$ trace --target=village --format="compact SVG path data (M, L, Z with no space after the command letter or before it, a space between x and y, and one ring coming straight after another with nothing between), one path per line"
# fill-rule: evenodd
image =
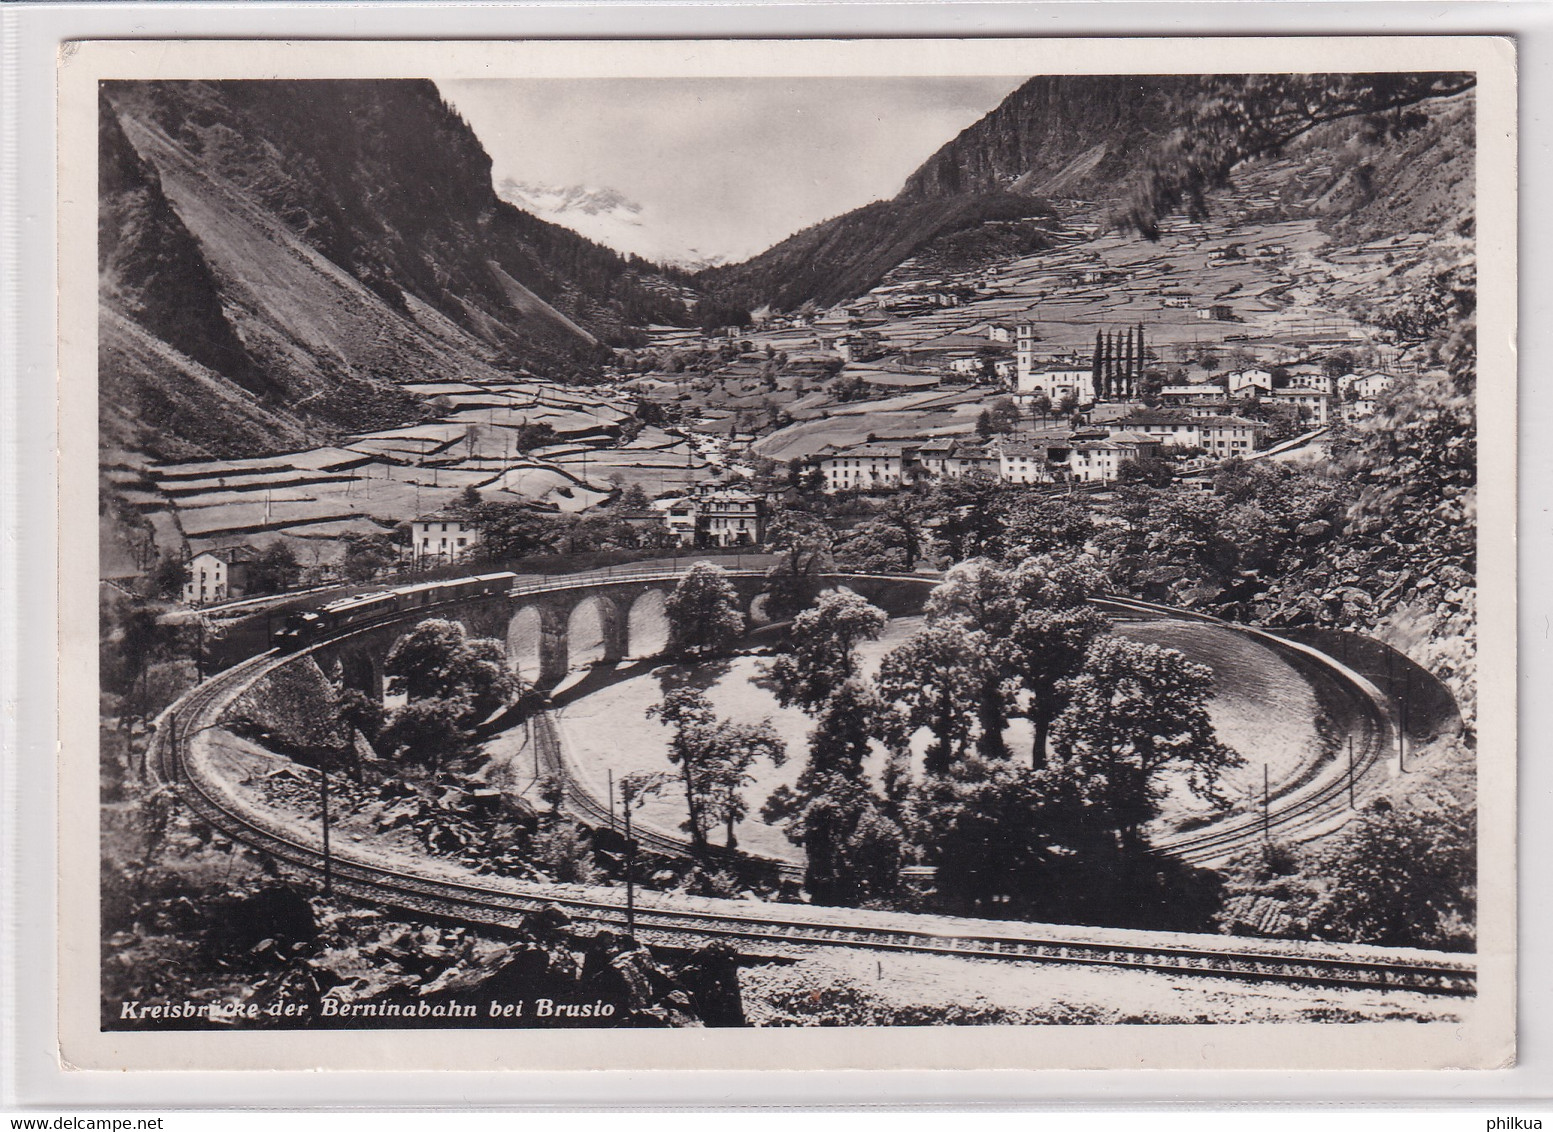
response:
M940 265L908 260L860 298L828 308L752 312L745 326L652 329L647 346L621 350L596 386L565 387L534 380L440 380L405 386L429 401L436 415L417 425L342 439L335 447L272 457L145 466L105 460L103 473L146 516L155 539L124 556L123 575L142 574L172 545L182 547L189 573L180 594L190 605L229 601L256 591L246 576L265 549L284 545L296 585L348 581L343 559L361 542L387 543L374 572L388 577L470 559L481 542L480 523L463 501L512 503L575 522L607 514L620 533L605 541L636 551L763 545L775 494L783 490L882 494L971 477L1056 490L1101 492L1134 479L1208 489L1226 459L1303 462L1317 456L1331 428L1367 418L1397 381L1419 372L1419 360L1378 329L1345 315L1368 264L1389 269L1422 247L1407 235L1364 247L1334 249L1310 221L1287 221L1251 229L1233 212L1258 206L1256 183L1229 199L1222 225L1177 221L1153 247L1077 224L1051 234L1053 246L1024 257L946 274Z

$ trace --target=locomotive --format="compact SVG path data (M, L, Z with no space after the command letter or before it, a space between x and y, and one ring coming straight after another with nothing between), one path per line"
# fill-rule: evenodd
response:
M281 652L293 651L351 628L369 624L407 611L475 598L503 594L512 588L517 575L510 571L462 578L418 583L395 588L371 591L334 600L316 609L290 613L274 634L272 642Z

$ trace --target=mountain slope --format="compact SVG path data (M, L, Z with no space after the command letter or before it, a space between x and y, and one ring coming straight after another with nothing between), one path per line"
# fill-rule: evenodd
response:
M705 270L695 275L695 284L722 302L751 309L765 304L791 310L809 301L825 306L851 298L876 285L891 268L931 247L938 240L991 221L1009 221L1050 215L1050 210L1039 201L1003 192L924 200L875 202L804 230L744 263Z
M101 112L101 297L107 313L101 321L104 415L113 441L160 456L232 456L325 441L335 433L414 420L419 404L395 383L444 378L496 378L522 371L563 378L593 371L604 354L599 341L631 337L633 324L684 318L683 306L641 284L644 267L498 200L490 182L490 162L474 135L427 81L105 83ZM196 427L186 414L188 382L169 375L229 383L228 430Z
M1175 128L1192 93L1192 79L1175 77L1065 76L1032 78L1009 95L999 106L942 147L910 176L895 199L874 203L801 232L745 263L698 273L695 281L725 302L752 308L766 303L788 310L808 300L828 306L868 290L905 259L932 252L934 243L992 220L1005 221L1053 215L1047 198L1103 199L1124 187L1139 158ZM1023 254L1042 246L1033 233L1022 241Z
M1182 123L1199 84L1188 76L1041 76L1030 79L1006 97L1001 104L941 148L908 178L897 199L904 201L947 198L969 193L1010 192L1042 197L1102 199L1114 194L1138 170L1140 158Z
M877 283L887 269L982 221L1050 213L1047 201L1061 201L1061 209L1126 225L1135 216L1142 232L1154 210L1190 211L1227 178L1255 172L1277 203L1264 219L1320 216L1334 232L1368 239L1364 232L1464 231L1471 226L1472 146L1471 93L1436 97L1471 82L1468 76L1044 76L1027 80L992 111L944 145L908 178L898 195L808 229L743 264L700 273L695 280L721 299L739 305L791 308L808 299L825 305L853 297ZM1000 241L986 240L987 259L996 259ZM1018 255L1040 245L1033 235Z

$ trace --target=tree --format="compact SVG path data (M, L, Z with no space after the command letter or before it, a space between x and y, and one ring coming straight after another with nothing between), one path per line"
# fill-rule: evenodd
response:
M926 727L933 737L927 750L925 768L929 774L944 774L954 760L962 756L974 731L988 659L980 648L985 643L956 624L926 626L883 658L877 682L882 696L902 709L907 724L913 731Z
M946 774L928 779L918 803L920 835L929 863L936 867L934 886L939 907L952 914L999 917L1024 917L1038 907L1050 886L1050 873L1057 858L1042 777L1004 761L988 763L972 756Z
M977 699L977 747L984 759L1001 759L1009 754L1003 736L1007 724L1013 686L1008 678L1012 658L1009 637L1020 611L1021 599L1015 590L1013 573L988 559L972 559L953 566L929 597L924 610L929 626L959 626L981 660L972 669L976 682L973 692Z
M299 569L295 553L287 543L277 539L259 553L249 565L248 576L248 590L257 594L280 593L295 585Z
M644 511L650 507L650 501L639 483L631 483L624 488L614 502L614 506L621 511Z
M1006 509L1000 541L1002 561L1009 564L1016 564L1026 558L1042 554L1079 551L1090 541L1096 529L1089 501L1082 497L1043 494L1027 491L1011 499Z
M1381 803L1362 812L1358 821L1344 831L1318 863L1316 873L1328 880L1327 890L1311 910L1311 929L1324 938L1394 947L1472 949L1476 906L1476 823L1473 811L1453 803L1427 815Z
M663 408L658 402L645 398L638 397L634 403L633 408L634 415L646 426L656 426L660 427L668 423L667 416Z
M724 569L712 563L698 562L685 573L664 603L669 629L668 651L673 654L716 655L726 652L744 631L745 623L737 592Z
M779 507L772 515L766 530L766 543L778 552L777 560L768 571L768 594L765 605L766 614L775 620L788 618L810 604L820 589L820 576L829 568L833 533L829 525L816 515L792 507Z
M382 703L374 696L355 687L337 687L336 695L337 705L336 709L340 724L347 736L358 730L369 742L374 742L384 728L384 711Z
M976 418L975 429L977 436L983 441L990 440L994 433L994 428L992 416L989 410L983 409Z
M1007 433L1017 428L1020 417L1019 410L1010 397L999 397L994 400L987 410L991 429L998 433Z
M1134 459L1123 460L1118 467L1117 477L1118 483L1125 484L1140 483L1155 487L1167 487L1174 479L1174 470L1170 463L1157 457L1142 456Z
M785 650L767 670L776 686L778 701L785 707L794 705L811 712L827 700L839 686L857 674L856 646L862 641L877 639L888 620L886 613L851 591L833 591L821 594L815 605L796 616L789 631Z
M482 536L477 545L480 556L491 561L502 561L539 553L552 552L563 529L557 518L536 511L527 504L489 502L481 505L478 516Z
M1218 741L1207 707L1214 679L1210 668L1190 662L1177 650L1101 635L1090 644L1081 672L1064 683L1068 704L1051 729L1055 753L1093 793L1093 803L1104 816L1123 852L1143 849L1142 827L1157 816L1161 774L1167 767L1180 773L1190 791L1207 801L1223 802L1217 788L1221 772L1244 762L1238 754Z
M885 804L874 794L863 767L875 736L883 736L887 744L902 752L906 746L905 730L893 711L867 685L857 680L848 680L835 687L818 712L816 729L810 735L808 761L794 788L779 787L762 810L767 822L780 822L790 840L804 848L806 857L805 885L815 902L854 907L892 894L898 888L903 842L899 826L885 813Z
M687 802L686 828L696 849L705 849L709 829L720 822L726 826L729 847L734 845L734 826L746 811L741 791L748 781L748 770L756 758L765 757L778 767L785 762L787 749L768 719L758 724L737 723L717 718L706 695L692 688L680 688L667 691L660 702L646 709L648 717L660 719L673 730L668 759L678 767Z
M1033 726L1032 766L1039 768L1046 764L1050 726L1068 704L1068 682L1081 670L1093 641L1109 630L1109 620L1090 601L1104 591L1104 578L1092 560L1041 555L1025 560L1014 573L1013 584L1020 601L1020 609L1007 635L1011 665L1029 696L1026 712Z
M894 496L879 514L879 519L896 533L895 541L902 551L904 568L909 571L914 569L931 542L931 537L924 525L920 500L914 496L902 493Z
M482 497L477 487L472 483L466 485L460 493L456 506L459 511L471 515L476 514L482 503Z
M493 639L469 639L462 623L430 618L399 638L391 648L384 665L394 691L403 691L410 703L422 700L460 700L466 713L474 719L484 718L498 707L510 701L521 688L517 677L507 666L503 644Z
M188 564L180 557L164 556L159 558L150 575L151 591L160 597L175 598L180 597L191 576Z
M385 535L356 536L347 540L341 562L342 573L349 580L355 582L367 581L376 576L382 570L396 562L398 558L396 549Z
M935 487L922 508L924 513L935 516L938 522L937 533L952 560L959 561L989 553L1003 532L1003 518L1009 490L994 477L973 474L943 481Z
M1049 396L1044 390L1038 390L1031 395L1029 407L1032 423L1046 424L1052 412L1052 403Z
M467 725L471 707L466 699L455 697L425 699L409 703L398 709L380 735L379 745L381 750L393 757L417 763L439 771L449 760L469 752L472 734Z
M555 444L559 438L553 427L548 422L532 423L525 421L513 430L512 444L514 452L527 453L534 449Z

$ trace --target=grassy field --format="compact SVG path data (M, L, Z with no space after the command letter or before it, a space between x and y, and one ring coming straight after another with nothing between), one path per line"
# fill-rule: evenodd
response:
M637 771L675 771L667 756L670 731L645 713L667 688L683 682L703 689L720 716L748 723L769 718L787 745L789 760L782 768L758 762L746 795L754 812L736 828L740 844L755 852L797 861L802 857L781 831L760 822L758 811L777 786L794 783L802 768L812 721L799 710L781 708L761 677L766 661L743 656L726 662L661 668L620 681L567 705L559 716L572 765L594 793L603 798L610 778ZM1215 671L1215 688L1209 709L1220 739L1243 755L1246 763L1225 775L1224 790L1236 809L1254 809L1260 802L1264 763L1273 791L1292 782L1323 752L1316 724L1319 706L1311 686L1269 648L1240 634L1199 623L1160 621L1118 624L1116 632L1136 640L1168 645ZM1188 792L1180 780L1172 780L1163 806L1162 831L1211 813L1213 808ZM643 821L666 832L677 832L686 815L683 793L677 783L643 808ZM892 619L883 637L860 648L865 673L875 673L881 657L921 626L918 618ZM1004 735L1016 758L1028 758L1033 738L1028 721L1015 718ZM580 644L573 642L573 662L590 657L596 644L585 631ZM919 761L929 739L925 730L916 736L912 746ZM868 768L875 776L883 769L883 750L879 750Z

